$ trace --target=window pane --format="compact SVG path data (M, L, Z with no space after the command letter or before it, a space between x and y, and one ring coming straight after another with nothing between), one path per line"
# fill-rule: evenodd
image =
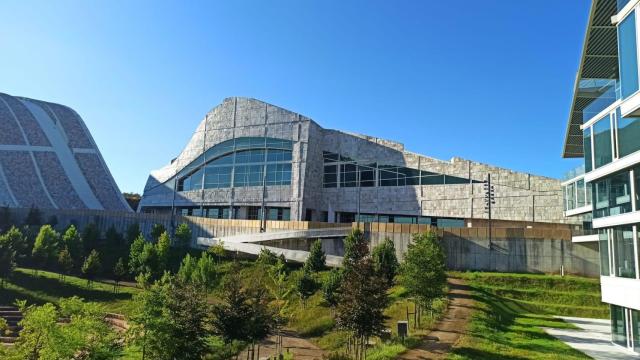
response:
M444 184L444 175L434 174L436 175L423 175L422 178L422 185L440 185Z
M381 165L379 171L379 186L398 186L398 176L399 176L397 168L392 166Z
M358 166L360 173L360 186L365 187L371 187L375 186L375 179L376 163L372 164L369 164L361 166Z
M624 172L613 176L610 180L610 200L609 198L610 210L609 215L616 215L629 212L632 210L631 202L630 181L628 172Z
M231 187L231 182L232 166L207 166L205 169L205 188L226 188Z
M249 163L253 163L264 162L264 150L259 150L255 149L253 150L240 151L236 153L236 158L235 160L236 164Z
M631 312L632 316L632 320L631 323L633 335L634 345L634 351L639 352L640 352L640 310L633 310L632 308Z
M599 240L600 269L601 275L606 276L610 276L609 248L608 243L608 232L605 230L598 230Z
M224 165L228 165L233 163L233 154L227 154L212 161L208 162L207 166Z
M568 184L565 188L565 193L567 210L571 210L576 208L575 203L575 192L574 183L570 183L572 184Z
M323 187L326 188L333 188L337 187L337 165L326 165L324 166Z
M585 172L590 172L592 169L592 162L591 139L591 128L584 129L583 138L584 159L585 161Z
M340 187L353 187L357 186L357 169L356 165L352 164L340 164Z
M621 22L618 28L619 65L621 84L621 94L623 99L634 93L638 90L638 69L637 54L636 35L635 12L632 12Z
M615 262L616 277L635 278L635 260L633 240L633 228L628 226L623 227L614 227L612 231L613 233L613 242Z
M627 339L625 321L624 308L616 305L611 305L611 325L612 341L617 344L626 347L627 345Z
M267 153L267 162L276 162L291 161L292 159L292 152L288 150L273 149L269 149Z
M636 167L634 170L635 194L636 209L640 209L640 167Z
M577 208L585 206L585 185L584 180L580 180L576 182L576 206Z
M267 164L266 185L289 185L291 182L291 164Z
M631 117L625 118L621 117L619 108L617 109L618 115L617 121L618 125L618 142L619 156L622 157L637 151L640 150L640 118L636 117Z
M610 124L610 119L608 115L593 124L594 142L594 150L593 155L595 159L595 169L603 165L610 163L612 160L611 131Z

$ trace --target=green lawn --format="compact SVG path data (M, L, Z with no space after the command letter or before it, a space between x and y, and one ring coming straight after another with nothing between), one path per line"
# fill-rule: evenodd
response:
M10 279L0 291L0 305L11 305L17 300L25 300L32 304L43 304L49 302L57 304L61 298L77 296L89 301L100 303L104 306L106 311L129 315L131 310L131 299L138 289L127 287L120 287L117 295L113 290L113 285L97 281L93 282L91 288L87 287L87 280L72 276L66 276L63 282L58 275L60 274L39 270L36 276L31 269L18 268Z
M572 328L573 326L553 317L553 315L562 315L583 317L608 318L608 307L600 302L600 288L597 279L592 279L570 276L491 273L454 273L453 275L466 279L473 291L476 308L470 326L470 334L463 337L451 352L449 359L511 360L528 359L590 359L585 355L575 350L547 334L540 327Z

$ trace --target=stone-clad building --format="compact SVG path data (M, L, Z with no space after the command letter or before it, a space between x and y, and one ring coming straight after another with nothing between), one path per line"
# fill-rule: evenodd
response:
M17 207L36 207L44 209L67 209L130 210L109 171L91 135L79 115L72 109L62 105L0 93L0 206Z
M186 215L220 218L260 219L264 208L268 220L305 220L334 222L369 221L404 223L428 223L444 226L464 226L465 219L486 219L483 182L490 172L497 196L492 211L493 219L564 223L561 185L558 180L513 171L458 158L442 161L406 151L401 143L323 128L307 117L254 99L236 97L226 99L208 113L181 154L160 170L153 171L148 179L138 211L162 213L173 211Z

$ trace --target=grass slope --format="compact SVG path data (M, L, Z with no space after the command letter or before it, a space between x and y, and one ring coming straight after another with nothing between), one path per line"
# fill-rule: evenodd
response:
M0 305L11 305L17 300L23 299L32 304L43 304L48 302L57 304L61 298L77 296L89 301L100 303L104 306L106 311L118 313L129 314L131 309L131 300L137 289L126 287L120 287L117 294L113 292L113 285L95 281L89 289L86 280L72 276L66 276L64 281L60 279L59 274L51 272L39 270L36 276L31 269L18 268L10 279L0 291Z
M552 316L557 315L602 318L608 318L608 307L600 302L600 289L598 280L569 276L491 273L456 273L452 275L464 278L473 289L476 309L470 325L470 333L462 338L449 355L449 359L500 360L539 359L590 359L587 356L571 348L560 341L545 333L542 327L568 328L574 327Z

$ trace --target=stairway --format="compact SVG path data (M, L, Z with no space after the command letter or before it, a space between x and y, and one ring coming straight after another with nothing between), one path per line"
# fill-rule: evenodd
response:
M10 346L14 344L18 336L19 332L21 328L18 324L22 319L22 315L18 308L13 306L0 306L0 318L6 319L8 326L8 331L4 333L0 333L0 344Z

